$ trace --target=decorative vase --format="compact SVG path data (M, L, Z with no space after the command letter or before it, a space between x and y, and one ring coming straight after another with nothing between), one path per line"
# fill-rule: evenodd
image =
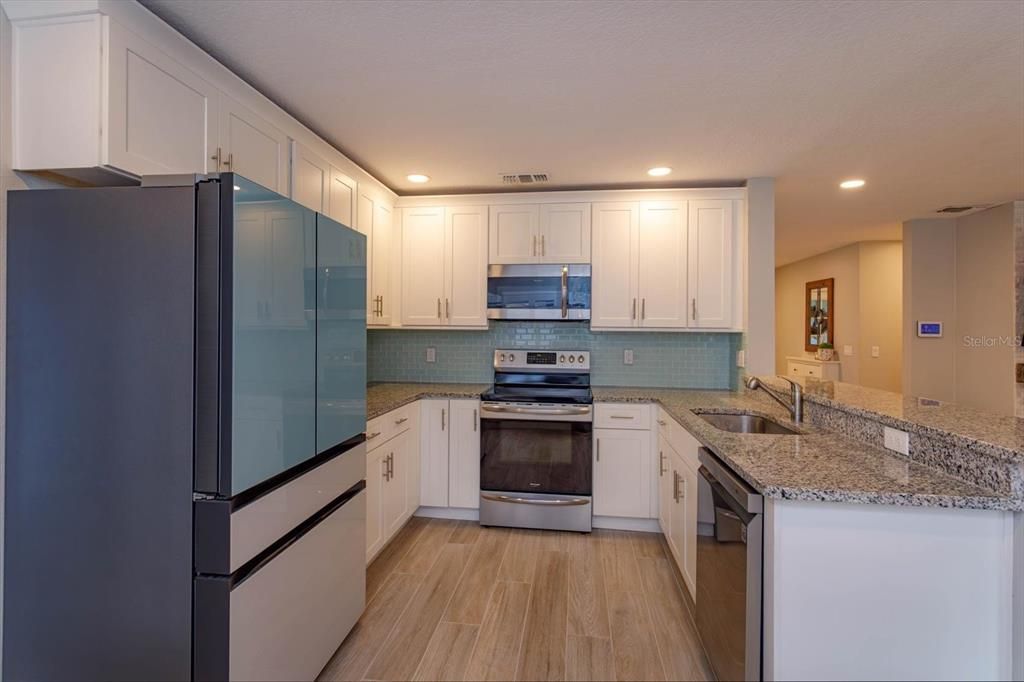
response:
M817 356L819 360L824 361L831 361L833 358L834 349L830 349L819 348L817 351Z

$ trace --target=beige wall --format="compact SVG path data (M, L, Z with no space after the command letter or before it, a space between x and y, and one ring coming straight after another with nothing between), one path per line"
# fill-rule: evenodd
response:
M1009 203L956 220L956 290L957 312L956 375L956 402L995 413L1014 414L1015 381L1013 372L1015 344L1014 231L1014 205Z
M830 278L834 279L834 342L841 364L842 381L895 391L901 391L902 335L902 248L900 242L859 242L776 269L776 373L786 374L787 357L808 355L804 348L804 320L805 286L808 281ZM871 346L879 346L879 358L870 356ZM843 354L847 345L851 347L852 355Z
M1013 415L1015 403L1014 359L1015 341L1014 204L1010 203L957 219L914 220L904 223L904 296L905 320L904 383L908 394L950 401L989 412ZM940 339L921 339L916 337L916 323L921 320L944 321L944 336Z

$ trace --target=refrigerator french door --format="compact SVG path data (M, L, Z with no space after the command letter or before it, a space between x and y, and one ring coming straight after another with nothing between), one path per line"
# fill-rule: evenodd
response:
M365 237L233 173L207 178L163 178L135 187L19 191L8 194L8 318L3 670L10 679L245 679L266 674L247 665L274 660L273 674L291 679L313 678L356 620L363 604L364 562L350 559L365 547Z

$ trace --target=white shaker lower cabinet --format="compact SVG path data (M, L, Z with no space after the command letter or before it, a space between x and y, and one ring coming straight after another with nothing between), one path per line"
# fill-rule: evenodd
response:
M596 428L594 434L593 508L595 516L650 518L651 494L651 455L650 432L645 430L610 429Z
M428 399L422 401L421 421L422 425L421 459L420 504L429 507L448 507L479 508L479 468L480 446L479 421L479 401L474 399Z
M367 489L367 563L374 558L419 506L420 483L419 432L419 405L408 405L371 420L367 426L367 466L366 473Z
M673 556L692 597L696 600L696 559L699 465L698 457L699 441L659 409L658 416L659 434L658 438L659 460L659 522Z

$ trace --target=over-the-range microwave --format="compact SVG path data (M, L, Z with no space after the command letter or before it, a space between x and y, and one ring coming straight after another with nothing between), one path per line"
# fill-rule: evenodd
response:
M488 318L511 320L589 320L591 312L591 266L587 264L518 264L514 265L490 265L488 269Z

